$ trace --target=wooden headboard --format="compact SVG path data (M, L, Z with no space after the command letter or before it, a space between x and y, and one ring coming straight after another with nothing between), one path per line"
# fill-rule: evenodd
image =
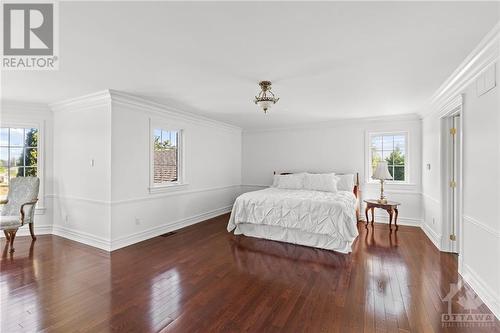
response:
M353 193L355 196L357 200L356 201L356 215L358 222L360 218L360 191L359 174L360 173L356 172L355 177L355 183L353 189ZM293 172L278 172L274 171L274 175L278 174L281 175L286 175L293 174ZM346 173L344 173L336 173L336 175L342 175Z

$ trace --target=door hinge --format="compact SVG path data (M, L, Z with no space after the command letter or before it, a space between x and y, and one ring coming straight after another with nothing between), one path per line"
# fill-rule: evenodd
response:
M456 186L456 182L454 181L450 181L450 185L449 183L450 188L455 188Z
M452 234L450 236L450 240L453 241L457 240L456 239L456 235Z
M451 135L455 135L457 131L457 129L455 128L450 128L450 133Z

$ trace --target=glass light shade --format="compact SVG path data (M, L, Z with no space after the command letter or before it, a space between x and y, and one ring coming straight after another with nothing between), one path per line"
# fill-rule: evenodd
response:
M384 180L388 180L393 179L393 178L390 173L388 167L388 163L385 161L382 161L378 162L376 169L373 174L372 177L374 179Z
M261 101L257 102L257 104L261 109L266 110L270 109L273 103L270 101Z

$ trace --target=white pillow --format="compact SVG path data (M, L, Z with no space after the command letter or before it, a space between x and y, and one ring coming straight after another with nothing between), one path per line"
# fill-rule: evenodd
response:
M286 189L303 189L304 181L304 173L298 173L300 174L279 175L277 178L277 182L276 186L277 188Z
M354 174L346 174L342 175L335 175L335 176L338 180L337 185L337 189L340 191L353 191L354 187Z
M327 174L312 174L306 173L304 179L304 189L311 190L330 192L337 193L337 179L333 173Z
M276 173L273 177L273 185L272 183L271 187L277 187L279 180L279 179L281 175L277 174Z

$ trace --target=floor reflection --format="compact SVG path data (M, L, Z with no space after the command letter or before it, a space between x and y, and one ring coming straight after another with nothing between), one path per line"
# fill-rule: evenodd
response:
M35 246L36 242L29 237L17 237L16 242L16 251L11 253L7 242L4 238L5 243L0 261L0 332L11 332L21 329L19 322L38 322L40 310L40 297L37 292L39 285L37 281L41 269L39 260L35 256ZM16 271L15 275L3 273L8 272ZM2 310L9 307L9 312Z
M367 248L388 247L390 248L399 246L398 237L398 233L399 231L395 229L389 230L385 228L377 228L372 225L373 224L369 224L363 227L365 228L360 228L364 234L364 241ZM374 236L377 235L377 237Z
M327 280L329 285L337 280L347 266L349 261L349 255L337 253L336 252L290 244L240 236L229 239L229 244L235 265L241 271L247 274L254 276L260 280L269 280L278 283L285 283L289 284L298 283L302 283L310 279L313 274L317 278Z
M182 289L180 275L176 268L172 268L154 277L151 282L151 293L149 311L149 320L152 328L161 328L165 326L179 314L181 309L181 295Z
M13 261L14 257L19 258L19 256L14 256L15 252L10 252L10 248L8 244L8 242L5 242L4 248L2 252L2 259L5 260L9 259ZM28 252L28 259L33 259L35 241L31 240Z
M228 215L186 229L168 237L159 237L109 253L55 236L41 236L32 244L21 238L13 255L3 248L0 264L1 332L29 331L84 332L169 332L256 331L309 332L386 331L417 332L440 331L441 311L447 311L447 304L442 301L450 289L449 284L462 280L457 271L456 256L439 252L418 228L402 227L391 233L386 226L365 227L359 224L359 236L353 245L353 252L348 254L229 234L225 229ZM461 307L456 300L451 306L453 311L461 311ZM464 287L455 297L465 296L468 289ZM481 307L480 311L489 313L488 309Z

